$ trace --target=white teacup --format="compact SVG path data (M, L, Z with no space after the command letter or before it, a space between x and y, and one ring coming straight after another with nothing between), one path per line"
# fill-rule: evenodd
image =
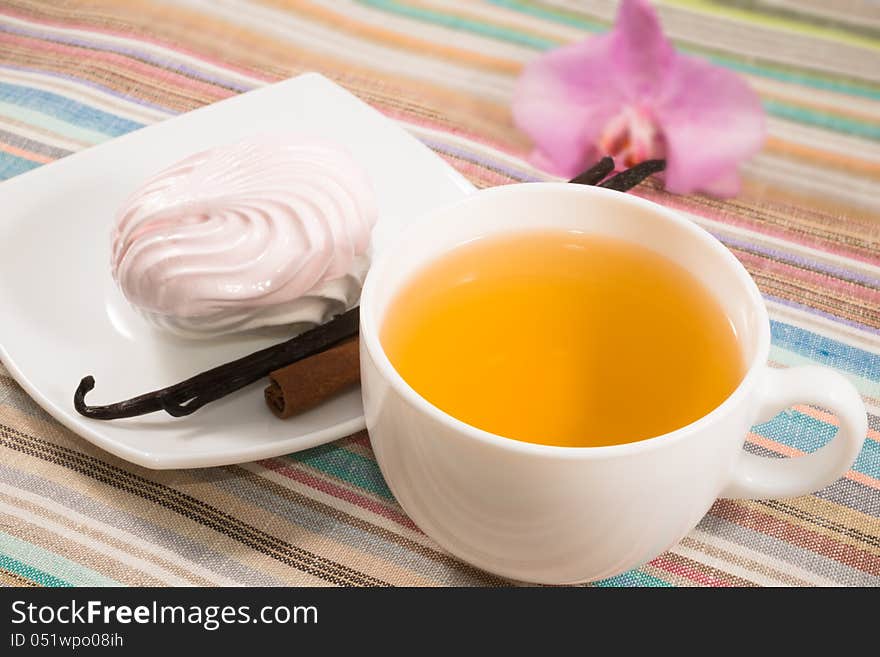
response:
M695 526L718 497L767 499L801 495L820 489L844 474L856 458L866 433L866 410L858 393L844 377L831 370L812 366L778 370L767 368L770 333L767 312L755 283L737 259L715 238L677 213L637 197L600 188L562 183L533 183L490 188L427 215L372 264L361 298L361 376L367 427L380 468L394 495L416 524L450 553L482 569L514 580L559 584L603 579L643 564L676 543ZM468 425L430 404L397 373L381 346L379 331L393 296L418 269L461 243L480 236L533 228L567 229L618 237L643 245L683 265L709 288L734 323L748 371L734 393L710 413L675 432L633 443L601 447L564 447L533 444L505 438ZM833 440L813 454L789 459L762 458L741 450L749 427L796 403L816 404L836 413L841 426ZM632 413L639 413L639 399L633 399Z

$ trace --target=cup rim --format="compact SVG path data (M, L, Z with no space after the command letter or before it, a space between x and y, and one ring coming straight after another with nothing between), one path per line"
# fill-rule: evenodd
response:
M604 458L652 449L683 440L724 416L744 398L755 384L768 359L770 340L769 316L757 285L739 260L713 235L679 213L652 201L626 193L599 187L560 182L517 183L478 190L457 201L432 210L420 216L375 258L366 276L360 300L360 339L362 347L366 348L381 376L413 408L452 428L461 434L489 446L537 456L591 458ZM406 249L406 245L419 239L420 229L440 216L455 212L475 199L498 195L524 193L537 186L557 193L581 195L585 198L605 196L617 202L646 210L692 233L734 271L759 319L756 349L743 377L732 393L708 413L687 425L666 433L632 442L605 446L565 446L526 442L479 428L462 421L431 403L406 382L390 361L379 339L379 318L374 308L378 281L398 250Z

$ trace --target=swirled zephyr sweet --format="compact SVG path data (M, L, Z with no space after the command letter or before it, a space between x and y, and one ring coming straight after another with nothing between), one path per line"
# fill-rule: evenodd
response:
M377 212L375 196L366 173L344 149L331 142L307 136L272 135L200 152L166 169L146 181L126 202L117 215L112 242L112 272L125 297L153 323L180 335L196 337L291 323L303 328L324 322L357 302L369 262L367 251Z

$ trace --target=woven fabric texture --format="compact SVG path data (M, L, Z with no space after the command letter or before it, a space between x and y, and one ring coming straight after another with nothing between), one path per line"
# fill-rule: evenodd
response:
M739 72L758 90L768 114L769 138L763 151L746 165L744 190L736 200L670 196L651 180L632 192L679 210L718 237L744 263L764 294L772 319L771 365L783 367L814 363L833 367L852 380L868 404L870 432L859 458L846 476L817 494L783 501L718 501L695 530L678 545L641 568L598 583L603 586L877 586L880 575L880 10L871 0L752 1L672 0L656 2L665 29L679 49ZM189 110L305 71L320 71L393 119L457 168L478 187L549 178L527 164L528 142L511 124L509 105L514 82L523 64L547 49L608 29L617 4L606 0L364 1L284 0L202 2L9 0L0 3L0 179L8 178L103 141ZM111 585L506 585L446 555L405 516L383 481L364 433L295 455L222 468L153 472L120 461L67 431L39 408L0 366L0 582L18 586ZM797 407L752 430L746 448L773 457L813 451L835 432L835 418L812 407Z

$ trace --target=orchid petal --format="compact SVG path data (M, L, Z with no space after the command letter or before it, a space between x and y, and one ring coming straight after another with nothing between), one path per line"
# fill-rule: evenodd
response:
M513 118L518 128L530 136L535 146L532 158L534 164L562 176L571 177L598 158L596 143L605 124L618 112L623 99L614 82L615 70L610 64L612 57L612 35L605 35L557 49L539 58L526 67L517 84L512 105Z
M655 95L664 87L667 76L674 63L676 56L675 50L664 35L656 13L649 3L644 0L624 0L620 7L614 29L611 33L613 64L618 85L630 101L638 101Z
M718 195L730 196L738 191L737 168L740 162L760 150L765 137L765 121L759 98L744 80L731 72L694 58L678 56L667 80L663 95L654 101L653 110L664 137L667 162L665 180L668 191L683 194L702 190Z

